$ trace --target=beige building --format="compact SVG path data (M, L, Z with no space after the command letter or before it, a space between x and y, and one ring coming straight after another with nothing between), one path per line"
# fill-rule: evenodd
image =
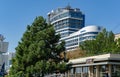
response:
M120 38L120 32L119 34L115 34L115 39L116 39Z
M100 55L88 57L75 59L69 61L69 64L71 64L72 69L68 71L67 76L68 77L120 77L120 54L102 54L104 55Z

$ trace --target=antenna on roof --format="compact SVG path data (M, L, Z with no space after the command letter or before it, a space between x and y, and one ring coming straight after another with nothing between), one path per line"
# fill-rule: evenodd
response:
M0 41L3 41L5 39L3 35L1 33L0 35Z
M66 9L71 9L70 3L68 3L68 6L67 4Z

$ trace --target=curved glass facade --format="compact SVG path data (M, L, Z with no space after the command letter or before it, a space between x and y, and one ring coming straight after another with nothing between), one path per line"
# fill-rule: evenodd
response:
M72 50L80 46L79 45L79 44L86 40L91 40L95 39L98 33L102 31L103 28L98 26L88 26L86 27L85 27L76 32L75 32L71 34L67 37L61 38L61 40L65 40L66 44L65 45L67 51Z

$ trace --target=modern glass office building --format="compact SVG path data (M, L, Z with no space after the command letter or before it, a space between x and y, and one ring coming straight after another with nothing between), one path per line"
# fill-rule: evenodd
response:
M85 15L79 10L81 9L75 8L74 9L72 8L68 5L67 7L63 8L59 8L48 13L48 22L53 25L56 31L56 34L60 33L59 34L61 35L61 39L59 40L65 40L66 44L65 47L67 51L76 49L82 41L89 40L93 40L102 29L101 27L93 25L87 26L85 28Z
M64 36L69 36L70 34L75 32L84 27L85 23L85 15L79 10L81 9L75 8L76 9L71 8L68 4L68 6L64 8L59 8L55 10L52 10L52 11L48 13L48 22L52 24L52 26L53 24L56 31L56 33L57 33L61 34L61 38L66 37Z

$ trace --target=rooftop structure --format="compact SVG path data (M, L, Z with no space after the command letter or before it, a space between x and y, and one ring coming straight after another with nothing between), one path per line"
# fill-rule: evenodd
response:
M8 42L4 42L4 38L5 39L3 35L0 34L0 53L4 53L7 52L8 48Z
M3 35L1 33L0 35L0 41L3 41L5 39Z

